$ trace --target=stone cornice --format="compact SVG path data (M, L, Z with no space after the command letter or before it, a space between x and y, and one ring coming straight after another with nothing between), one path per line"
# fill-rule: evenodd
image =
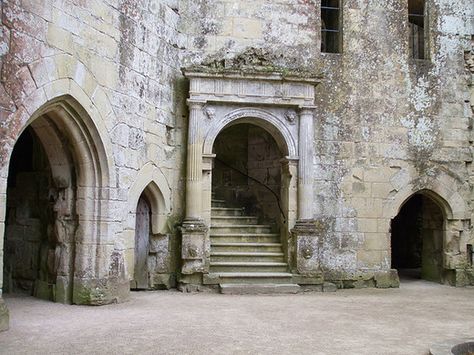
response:
M186 78L209 78L232 79L239 79L265 81L293 82L310 84L314 86L320 83L323 77L314 73L278 70L265 70L254 67L250 67L247 69L214 69L201 66L193 66L195 67L183 68L181 69L183 74Z

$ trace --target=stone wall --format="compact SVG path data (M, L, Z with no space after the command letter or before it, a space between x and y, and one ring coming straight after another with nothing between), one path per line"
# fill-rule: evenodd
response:
M469 87L471 79L467 80L463 52L470 58L473 10L463 1L436 0L428 4L428 51L426 60L415 60L410 57L408 39L407 2L401 1L345 1L342 9L343 29L342 54L320 53L319 1L238 2L210 1L195 3L182 2L181 27L190 37L186 63L231 58L249 46L263 49L264 56L280 66L323 73L324 81L318 86L315 126L316 154L314 184L314 214L326 228L321 259L328 279L364 279L377 270L390 269L390 222L404 201L413 193L425 189L435 192L458 221L447 233L446 240L456 239L460 249L447 257L462 258L471 233L466 229L471 218L471 195L468 181L472 175L471 130L472 111L470 105Z
M134 228L134 208L130 208L130 200L135 206L142 191L135 191L138 185L144 187L152 184L158 201L153 204L164 208L153 212L157 219L154 232L170 239L165 251L156 252L164 260L158 260L165 284L178 269L178 244L176 226L181 219L182 203L183 149L186 121L185 105L186 87L180 75L180 49L186 45L186 37L178 32L178 19L177 4L172 2L142 1L26 1L7 0L1 2L2 24L0 35L0 62L1 66L0 97L1 132L0 137L0 223L3 236L8 169L13 145L28 124L45 111L56 111L54 105L73 102L82 131L91 136L82 146L91 145L90 154L101 161L102 167L98 171L86 166L78 168L78 175L90 173L100 178L95 191L90 187L91 181L84 178L78 192L78 205L82 211L80 225L85 229L76 236L79 253L76 259L76 289L74 302L102 304L126 298L131 260L127 259L125 251L129 244L133 244ZM76 131L74 119L64 117L62 128L72 137ZM76 163L84 157L80 152L82 148L72 142L71 148ZM3 270L3 253L0 253L1 265ZM0 248L3 252L3 237L1 237ZM83 196L81 190L89 191Z
M252 47L258 55L253 59L284 70L321 73L325 80L317 87L314 138L316 144L313 213L322 229L321 266L328 280L370 280L375 274L390 270L390 220L395 217L404 201L419 190L431 194L446 216L444 268L466 274L466 244L474 244L470 228L472 196L472 30L473 10L466 1L436 0L428 3L428 59L419 61L409 58L407 6L405 1L344 1L342 54L320 53L320 1L282 0L269 2L261 0L245 1L208 0L198 1L98 0L32 1L6 0L1 2L2 24L0 35L0 235L4 234L8 168L14 144L25 127L46 111L56 113L59 127L70 140L84 143L71 146L72 160L83 165L78 170L77 206L80 229L77 236L76 285L75 303L101 304L126 298L132 263L130 251L134 242L134 215L139 197L146 188L152 197L152 232L169 241L165 252L160 248L160 278L168 280L179 270L180 241L176 228L183 217L188 86L180 71L181 67L206 61L224 62ZM0 259L3 263L3 237L0 241ZM454 280L456 284L466 283L469 277Z

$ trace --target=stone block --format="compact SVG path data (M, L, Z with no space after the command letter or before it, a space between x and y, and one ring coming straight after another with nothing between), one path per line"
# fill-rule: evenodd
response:
M386 262L388 257L386 250L357 250L357 258L359 267L376 268L383 266Z
M261 20L244 18L235 18L233 22L233 36L238 38L251 39L256 39L262 37L262 24Z
M0 331L4 331L9 329L9 312L3 299L1 297L0 300Z
M358 227L358 231L361 232L372 233L376 233L377 231L377 219L373 218L358 218L357 221Z
M334 283L328 282L324 282L323 285L323 292L333 292L337 291L337 287Z
M365 233L364 236L364 242L363 246L365 250L388 250L390 247L390 243L389 238L387 233Z
M73 47L72 34L66 30L58 26L53 23L49 23L48 26L47 39L47 43L53 47L55 47L67 53L72 53Z
M390 269L392 270L383 271L379 271L374 274L375 286L378 288L398 288L400 284L400 283L398 275L398 271L394 269Z

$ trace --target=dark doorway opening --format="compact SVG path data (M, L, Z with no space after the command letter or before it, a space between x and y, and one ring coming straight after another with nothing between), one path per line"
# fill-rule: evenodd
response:
M444 218L443 213L439 206L429 197L422 194L415 194L403 205L398 214L392 221L391 228L392 268L398 269L401 279L423 279L438 282L442 282L442 258L443 252Z
M259 223L274 223L279 224L284 216L281 201L281 164L282 154L274 138L264 129L252 124L242 123L224 129L218 136L214 144L213 150L216 155L212 178L212 191L214 196L224 199L232 207L244 207L247 214L258 216Z

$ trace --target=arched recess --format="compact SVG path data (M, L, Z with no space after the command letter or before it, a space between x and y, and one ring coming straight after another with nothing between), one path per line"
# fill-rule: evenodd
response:
M222 130L236 124L244 123L248 123L256 125L264 129L272 135L283 154L292 158L296 158L298 154L297 145L297 140L285 124L283 124L279 118L271 113L262 109L252 108L241 108L232 111L214 125L211 126L205 137L203 148L203 154L208 155L212 154L212 151L215 139Z
M383 209L383 214L384 218L389 219L394 218L398 213L401 207L414 193L422 193L428 196L438 203L443 210L447 219L452 220L470 219L466 203L458 192L447 185L439 182L448 179L442 171L437 177L437 181L434 182L421 187L417 183L413 182L407 185L396 193L393 197L388 200ZM452 182L451 186L455 186L455 182Z
M446 249L446 241L447 215L451 215L451 209L444 199L432 191L428 190L420 190L404 201L398 213L391 221L391 260L392 268L397 269L402 276L420 278L431 281L444 282L448 273L445 269L444 256Z
M142 168L137 175L132 186L129 191L128 198L128 205L125 230L135 230L135 212L140 197L143 193L149 202L151 210L151 223L152 233L156 234L161 233L166 233L167 229L166 220L171 210L171 190L165 176L158 167L151 163L147 163Z
M135 269L137 260L137 242L138 232L142 233L136 230L137 226L137 209L144 201L149 206L150 238L158 240L167 239L162 237L169 232L169 228L167 224L167 219L171 211L171 191L168 183L164 175L159 168L150 162L143 166L137 175L129 191L127 214L124 219L124 231L122 241L122 247L124 250L124 257L126 261L126 272L131 283L131 288L153 288L153 282L149 283L145 286L144 276L142 282L137 283ZM150 249L150 254L141 258L146 258L156 259L157 255L153 255ZM153 274L154 270L148 270L148 274ZM147 262L144 267L148 267Z
M16 141L27 128L31 128L39 140L49 162L52 178L51 188L54 192L51 196L51 202L54 206L54 217L51 222L55 241L55 267L58 271L57 277L53 282L55 289L50 291L55 301L67 303L77 302L73 299L73 287L90 281L98 276L99 255L97 246L101 243L101 238L106 232L106 217L103 211L107 209L103 188L108 186L110 181L109 167L110 161L105 152L105 148L93 121L84 108L71 95L63 95L44 103L26 120L17 122L17 128L10 137ZM2 184L4 197L7 192L8 184ZM10 154L3 169L8 170ZM2 209L6 210L6 197L2 202ZM2 224L6 216L2 215Z

